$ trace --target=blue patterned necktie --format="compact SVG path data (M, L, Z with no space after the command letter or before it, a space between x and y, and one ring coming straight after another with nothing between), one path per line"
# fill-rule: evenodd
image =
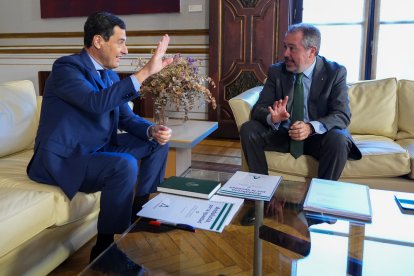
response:
M107 70L98 70L100 74L102 80L105 86L105 88L109 87L110 86L108 73Z
M292 124L297 121L304 121L304 90L302 81L303 77L303 73L298 73L296 77L294 88L293 104L292 111L292 115L291 120ZM297 159L299 157L303 154L304 145L304 141L296 141L291 139L290 144L290 152L293 157Z

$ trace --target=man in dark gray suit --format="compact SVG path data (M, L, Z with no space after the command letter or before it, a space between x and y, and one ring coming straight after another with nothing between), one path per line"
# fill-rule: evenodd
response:
M291 152L294 158L298 158L302 154L310 155L319 160L318 177L324 179L338 180L348 158L361 159L361 153L354 143L347 128L351 118L346 80L346 68L338 64L318 55L320 47L321 37L320 32L316 27L309 24L300 23L290 26L285 36L284 46L285 50L284 54L285 60L270 67L267 80L258 100L252 110L251 120L241 125L240 134L242 147L251 173L268 174L268 167L265 156L264 151ZM242 224L252 224L254 220L254 213L252 209L242 220ZM296 90L302 90L298 111L293 112L298 103L294 104L296 94ZM302 117L298 120L295 115L303 112Z

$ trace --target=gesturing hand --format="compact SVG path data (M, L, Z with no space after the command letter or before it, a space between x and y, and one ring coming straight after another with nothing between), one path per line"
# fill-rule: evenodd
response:
M285 98L274 102L273 107L268 106L268 110L271 115L271 119L273 123L278 123L288 119L290 116L289 112L287 112L286 107L288 100L288 96L285 96Z
M160 145L164 145L165 144L171 139L172 131L171 129L166 126L162 125L156 125L151 129L152 131L151 135L153 139L155 139Z
M135 77L138 79L139 83L141 83L147 78L151 75L157 73L163 69L165 67L173 62L173 58L164 58L164 56L167 50L169 44L170 38L166 33L158 43L157 47L153 55L146 65L143 66L139 71L135 73Z

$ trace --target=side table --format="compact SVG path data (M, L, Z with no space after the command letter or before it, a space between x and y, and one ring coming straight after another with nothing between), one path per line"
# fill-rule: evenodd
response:
M172 130L172 137L169 143L170 147L167 162L166 174L165 177L176 176L182 175L191 165L191 149L218 128L218 122L189 120L185 122L178 119L169 119L167 124ZM148 120L153 121L150 117Z

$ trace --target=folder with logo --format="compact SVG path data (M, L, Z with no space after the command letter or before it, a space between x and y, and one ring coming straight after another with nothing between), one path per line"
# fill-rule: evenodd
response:
M218 192L218 194L229 196L238 197L246 199L270 201L274 194L278 186L282 179L282 176L275 176L252 173L247 172L237 171L223 186Z
M216 192L221 186L221 183L217 181L190 178L173 176L163 182L157 187L157 191L160 192L168 193L187 196L196 197L206 199L210 199Z

